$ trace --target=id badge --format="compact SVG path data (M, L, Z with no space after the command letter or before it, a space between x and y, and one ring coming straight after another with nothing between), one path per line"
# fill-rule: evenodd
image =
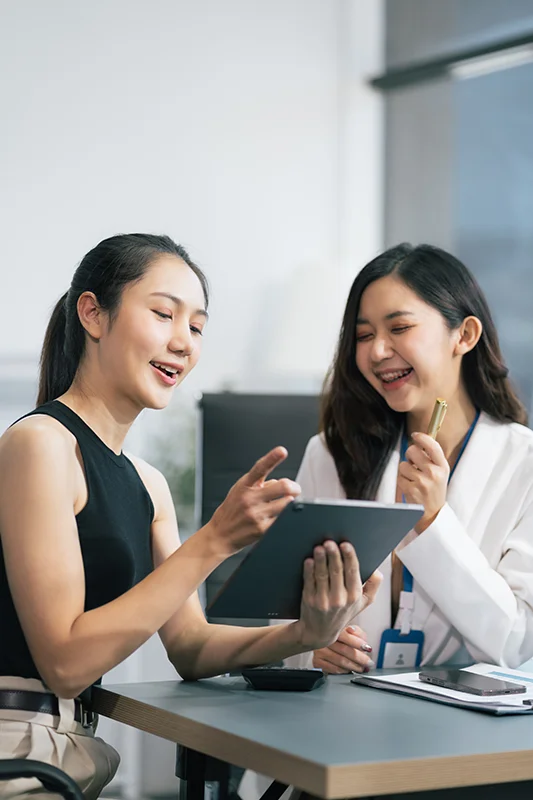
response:
M412 630L405 634L402 634L401 629L386 629L382 634L376 668L399 668L403 667L412 668L420 666L424 641L424 635L423 631L417 630Z

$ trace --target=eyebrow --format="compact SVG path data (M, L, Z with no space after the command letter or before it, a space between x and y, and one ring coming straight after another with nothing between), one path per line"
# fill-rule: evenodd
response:
M413 312L405 311L395 311L385 316L385 320L391 320L399 317L406 316L414 316ZM356 322L357 325L370 324L369 320L362 318L358 318Z
M152 292L150 296L155 296L164 297L171 300L173 302L178 306L184 306L184 301L180 298L170 293L164 292ZM207 320L209 317L208 312L204 309L196 309L192 314L204 316Z

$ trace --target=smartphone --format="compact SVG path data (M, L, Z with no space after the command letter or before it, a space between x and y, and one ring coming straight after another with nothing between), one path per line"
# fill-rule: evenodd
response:
M427 435L434 439L436 439L438 433L442 425L448 406L446 401L441 398L437 398L435 404L431 419L427 431Z
M418 678L424 682L454 690L484 696L525 693L527 688L523 685L512 683L460 669L438 669L434 670L421 671Z

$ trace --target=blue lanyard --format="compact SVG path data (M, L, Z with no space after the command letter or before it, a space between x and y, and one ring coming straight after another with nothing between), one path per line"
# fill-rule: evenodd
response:
M476 414L475 418L469 428L462 445L456 461L449 475L448 481L448 485L468 444L476 425L480 415L479 409ZM413 592L413 576L404 565L403 572L403 590L407 592ZM404 461L408 447L408 439L404 429L402 437L400 452L400 461ZM405 499L402 495L402 501L405 502Z

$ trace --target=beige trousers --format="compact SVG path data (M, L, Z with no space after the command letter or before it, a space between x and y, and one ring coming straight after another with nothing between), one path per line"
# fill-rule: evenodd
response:
M59 700L59 716L21 711L0 710L0 759L19 758L35 759L58 767L71 776L78 784L87 800L96 800L104 787L115 775L120 759L115 749L95 736L91 728L85 728L74 720L74 700ZM0 780L0 800L26 798L33 800L58 800L60 795L46 792L38 779ZM23 689L29 691L49 691L39 680L0 676L0 689Z

